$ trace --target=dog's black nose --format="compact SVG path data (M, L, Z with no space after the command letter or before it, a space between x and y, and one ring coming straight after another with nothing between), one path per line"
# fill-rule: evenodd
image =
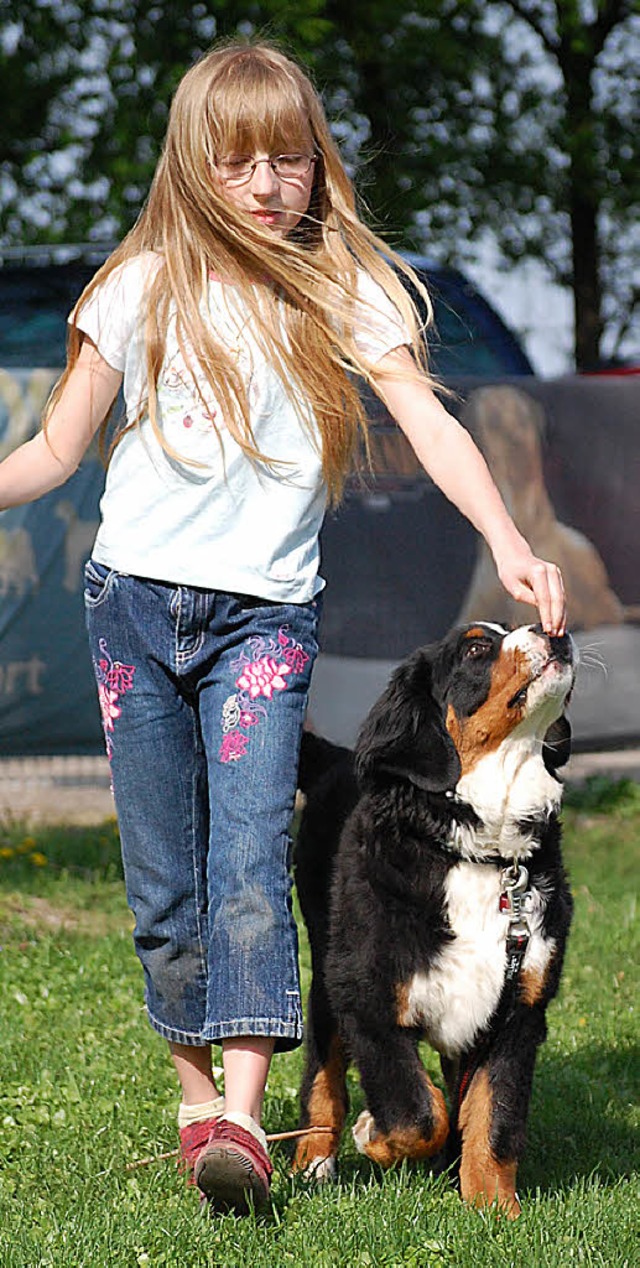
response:
M537 635L548 639L553 656L559 661L565 661L570 662L572 658L572 650L570 636L566 633L560 636L552 636L546 634L541 624L538 623L530 627L533 633Z
M552 653L557 660L570 662L572 658L572 648L570 636L566 633L560 636L550 636L549 639Z

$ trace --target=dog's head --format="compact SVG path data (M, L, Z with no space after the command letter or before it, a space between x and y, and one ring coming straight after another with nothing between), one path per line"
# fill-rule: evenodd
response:
M472 772L480 760L514 740L524 752L541 754L550 775L568 760L570 752L570 726L563 712L575 680L575 647L570 637L551 638L543 633L540 626L527 626L511 630L495 624L478 622L453 631L441 642L419 649L396 669L385 692L373 707L360 732L356 748L356 771L361 787L370 788L391 775L407 781L427 792L454 791L462 777Z

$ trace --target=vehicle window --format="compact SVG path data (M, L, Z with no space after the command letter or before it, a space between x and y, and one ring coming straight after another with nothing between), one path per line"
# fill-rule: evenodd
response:
M497 340L489 341L470 314L453 310L441 294L435 293L433 297L434 309L434 329L428 337L428 343L433 371L439 377L455 377L461 375L476 375L481 376L509 372L511 367L505 367L505 354Z
M461 278L454 274L448 275L444 272L434 277L423 275L430 292L434 308L434 326L427 336L432 369L436 376L444 379L465 376L485 376L526 373L528 369L525 356L498 315L485 302L480 295Z
M6 369L36 367L63 368L66 358L66 327L68 314L92 274L92 269L58 267L52 269L47 267L2 269L0 273L0 366Z

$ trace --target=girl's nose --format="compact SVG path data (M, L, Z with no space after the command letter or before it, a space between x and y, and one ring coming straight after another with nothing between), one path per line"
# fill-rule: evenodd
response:
M254 194L261 195L265 195L270 194L279 187L278 177L271 166L269 161L265 158L260 160L257 164L251 178L251 189Z

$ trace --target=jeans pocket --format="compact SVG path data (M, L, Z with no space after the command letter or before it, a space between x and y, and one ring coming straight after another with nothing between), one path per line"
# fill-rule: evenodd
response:
M96 607L105 600L111 588L112 582L116 574L112 569L90 558L85 565L84 572L84 599L87 606Z

